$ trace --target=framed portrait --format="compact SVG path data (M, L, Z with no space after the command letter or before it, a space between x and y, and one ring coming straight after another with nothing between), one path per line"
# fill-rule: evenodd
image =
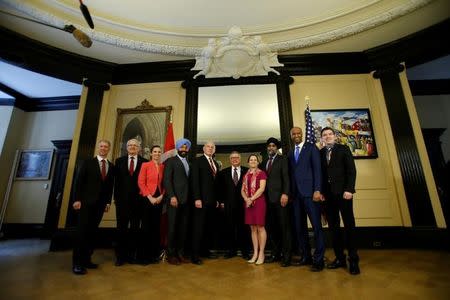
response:
M378 156L369 109L335 109L333 110L311 110L311 116L316 138L316 141L321 141L320 131L325 127L330 127L334 129L338 143L349 146L354 158L377 158Z
M154 107L145 99L141 104L135 108L117 108L117 118L115 138L113 155L115 159L126 154L127 152L126 147L127 141L134 138L141 142L141 155L150 160L150 150L153 145L164 146L166 134L172 110L172 106L162 107Z
M48 180L50 177L52 161L54 152L53 149L49 149L45 150L20 150L15 176L15 180Z

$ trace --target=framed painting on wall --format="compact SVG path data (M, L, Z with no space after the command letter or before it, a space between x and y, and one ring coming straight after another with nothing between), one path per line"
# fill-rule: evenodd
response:
M335 131L336 137L339 144L347 145L350 149L354 158L377 158L378 156L369 109L334 109L332 110L311 110L311 117L317 141L321 141L320 133L323 127L332 127Z
M15 180L47 180L50 178L51 168L53 156L53 149L47 149L45 150L20 150L15 176Z
M124 109L119 107L117 110L117 119L113 154L115 159L126 154L127 152L126 145L127 141L134 138L141 142L141 155L150 160L150 148L154 145L164 146L166 134L172 110L172 106L162 107L154 107L145 99L141 104L135 108Z

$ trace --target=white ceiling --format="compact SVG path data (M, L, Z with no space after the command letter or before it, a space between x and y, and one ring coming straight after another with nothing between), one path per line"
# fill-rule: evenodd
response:
M85 0L95 23L95 29L91 30L87 25L79 9L79 2L75 0L30 0L26 1L0 0L0 7L11 12L34 18L46 23L61 27L67 24L72 24L87 33L94 42L91 48L85 48L78 44L68 33L8 16L0 17L0 25L50 45L89 57L117 63L132 63L189 59L200 53L202 47L206 47L208 38L224 36L233 25L239 26L245 35L261 35L263 41L269 45L271 49L280 53L305 53L362 51L397 39L425 28L444 20L450 16L450 0L322 0L318 1L302 0L246 0L211 1L207 0L138 0L130 1L108 0Z
M72 24L87 33L94 42L91 48L83 48L69 33L0 13L0 25L46 44L81 55L119 64L190 59L194 58L207 43L208 38L224 36L233 24L241 27L245 35L261 35L263 41L280 54L294 54L361 51L395 40L440 22L450 17L450 0L324 0L317 1L303 0L246 0L213 1L209 0L138 0L130 1L108 0L88 0L82 1L89 7L96 29L90 30L79 9L79 0L0 0L0 9L34 19L61 28L65 25ZM80 94L80 86L17 68L0 62L0 82L30 97L48 97ZM409 76L419 79L424 70L419 68ZM438 63L433 68L442 68L442 64ZM0 94L0 99L8 96Z

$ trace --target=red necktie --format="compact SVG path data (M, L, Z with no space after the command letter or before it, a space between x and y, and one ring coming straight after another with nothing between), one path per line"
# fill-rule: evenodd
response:
M267 173L270 173L272 166L273 157L270 157L269 160L267 167Z
M237 172L237 168L234 168L233 177L233 181L235 185L237 185L239 180L238 174Z
M131 161L130 162L129 172L131 176L133 176L134 170L134 157L130 157Z
M211 158L209 158L210 166L213 173L213 177L214 176L216 175L216 171L215 166Z
M105 180L106 176L106 162L103 158L101 161L101 172L102 180Z

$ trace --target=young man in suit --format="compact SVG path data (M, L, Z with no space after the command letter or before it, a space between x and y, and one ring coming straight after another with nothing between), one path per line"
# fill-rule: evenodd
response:
M140 150L140 142L134 138L127 141L127 155L117 158L115 162L116 171L115 176L114 197L116 208L117 232L116 259L115 265L120 266L127 262L136 262L138 258L137 254L139 238L138 234L141 220L142 205L145 200L139 193L138 176L143 162L147 162L147 160L138 154Z
M163 184L165 188L165 197L167 205L168 227L168 258L167 260L169 264L177 265L189 262L185 257L185 248L189 216L189 183L190 165L187 159L187 156L191 146L191 142L187 139L182 138L176 141L176 145L177 155L166 160L164 173Z
M194 202L193 215L192 251L192 263L200 265L202 262L200 258L200 253L202 246L205 233L208 234L217 228L211 228L211 217L215 214L215 210L218 206L218 202L216 198L215 185L215 181L216 175L219 170L219 165L213 158L215 151L215 144L209 140L203 147L203 154L195 159L192 168L192 190ZM215 256L207 251L206 255L210 258L218 258Z
M98 155L91 159L85 161L80 168L77 176L75 192L75 201L73 204L73 208L78 211L78 224L76 230L76 239L73 251L73 273L77 275L83 275L87 273L86 268L91 269L99 267L91 261L93 250L95 234L104 213L109 210L112 196L114 181L114 165L106 158L109 152L111 143L107 140L100 140L98 143Z
M339 213L341 213L344 224L347 250L348 250L349 270L352 275L356 275L360 273L359 264L358 266L359 259L356 248L354 238L355 222L353 210L353 195L355 191L356 170L354 160L352 154L347 146L336 143L336 138L334 130L330 127L326 127L321 130L321 136L325 146L320 151L322 167L323 181L323 198L326 202L326 210L329 227L331 232L334 250L336 258L332 263L328 264L327 268L332 269L347 267L343 246L343 237L340 226L340 218Z
M246 260L250 259L248 252L249 251L250 239L248 227L244 223L244 201L241 194L242 180L248 169L248 168L241 166L241 155L236 151L232 151L229 157L231 166L220 171L217 177L217 185L218 189L217 193L220 206L224 213L225 221L224 231L225 231L225 253L224 257L228 259L236 256L238 248L240 251L241 249L242 257Z
M315 272L322 271L324 267L324 259L325 247L321 221L321 164L319 151L315 144L308 143L304 143L302 129L298 127L293 127L290 131L290 137L296 147L288 153L291 183L291 194L293 198L293 202L298 245L302 254L301 265L312 264L311 270ZM311 255L311 249L308 236L307 217L308 216L313 228L316 248L312 257Z
M267 262L272 262L280 260L282 255L281 267L287 267L291 265L292 245L291 220L290 217L291 211L288 197L290 189L288 162L285 156L278 153L281 143L275 138L272 137L267 140L266 144L268 156L261 164L261 169L266 171L267 177L266 185L267 205L268 235L271 243L272 253Z

